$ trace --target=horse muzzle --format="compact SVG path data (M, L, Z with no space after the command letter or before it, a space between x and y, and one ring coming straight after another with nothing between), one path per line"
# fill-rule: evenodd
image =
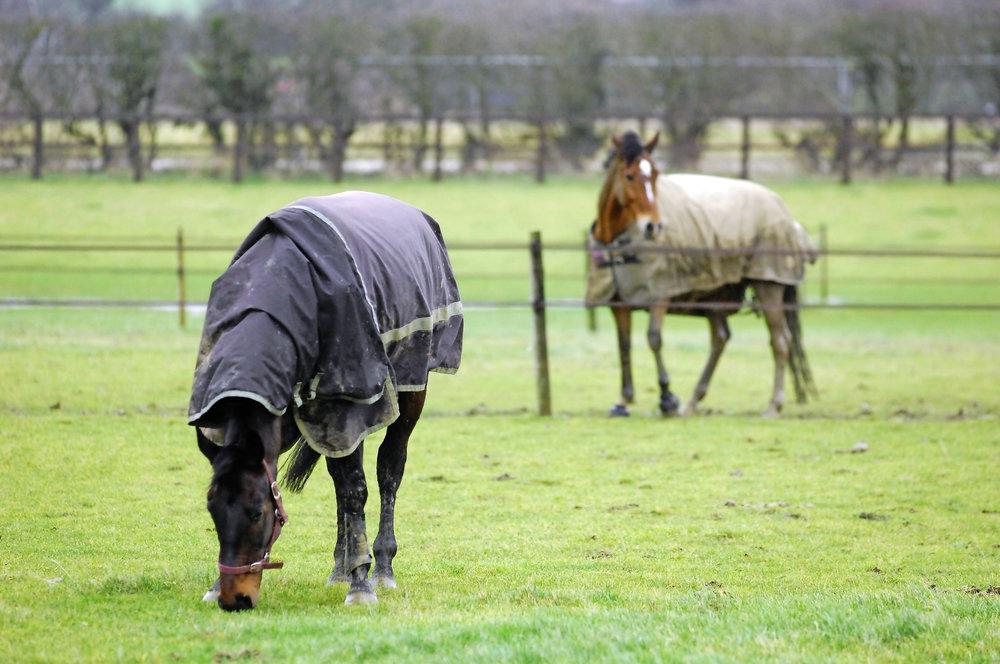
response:
M223 610L230 612L250 610L256 607L259 596L261 577L260 573L237 575L224 575L221 580L218 602L218 606Z

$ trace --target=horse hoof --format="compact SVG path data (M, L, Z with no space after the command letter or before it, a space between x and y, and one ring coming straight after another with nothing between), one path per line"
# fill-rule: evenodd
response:
M677 415L680 409L680 403L676 396L672 394L670 394L665 397L661 398L659 406L661 413L665 416L672 416Z
M623 404L617 404L611 408L609 412L609 416L614 417L628 417L630 414L628 408Z
M372 605L377 604L378 601L375 593L370 590L357 590L347 593L344 604L348 606L359 605Z
M761 416L767 419L776 419L780 417L780 409L772 405L763 412Z
M393 589L397 588L397 582L391 574L376 574L371 578L372 585L376 588L380 586L389 589Z
M329 577L327 581L327 586L341 584L350 583L351 581L350 577L345 573L334 570Z

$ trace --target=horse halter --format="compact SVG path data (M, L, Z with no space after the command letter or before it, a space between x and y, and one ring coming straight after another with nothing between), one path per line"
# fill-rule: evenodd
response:
M268 481L275 507L274 511L275 517L271 535L261 559L250 564L238 566L230 566L218 561L218 569L221 574L237 574L258 573L265 569L279 569L283 567L283 561L271 562L269 558L272 547L280 535L282 528L288 521L288 517L283 505L277 482L266 461L262 462Z

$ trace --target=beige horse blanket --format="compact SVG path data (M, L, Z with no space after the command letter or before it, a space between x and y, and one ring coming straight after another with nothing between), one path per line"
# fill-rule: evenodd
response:
M660 175L656 184L657 203L661 214L662 228L649 239L643 230L634 225L606 246L590 238L591 259L587 283L586 301L588 305L608 304L615 301L642 304L692 293L706 292L747 279L760 280L795 285L803 279L805 261L815 261L816 251L803 228L793 217L780 197L769 189L748 181L700 175Z

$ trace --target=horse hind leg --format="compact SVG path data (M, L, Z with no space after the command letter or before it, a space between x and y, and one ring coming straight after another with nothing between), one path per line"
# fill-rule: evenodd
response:
M426 390L418 392L404 392L399 395L400 416L388 428L385 438L379 449L377 463L377 473L381 502L379 530L374 543L375 568L372 577L372 582L375 587L382 586L395 589L396 583L392 563L398 548L394 530L394 510L397 493L404 473L409 438L421 414L426 395Z
M785 403L784 382L786 370L789 361L790 335L785 318L783 296L784 286L777 284L755 284L755 289L768 328L771 348L774 361L774 378L772 396L769 405L763 413L763 417L778 417Z
M657 305L650 308L650 317L647 338L650 348L653 353L657 368L660 393L659 407L662 414L668 416L677 414L680 406L679 400L670 390L669 375L662 357L662 326L667 307L666 305Z
M708 359L690 400L687 404L684 411L684 415L692 415L696 413L698 404L706 396L708 387L713 376L719 360L731 335L727 320L724 314L717 313L708 317L710 329L710 339L711 349Z
M350 586L344 604L370 604L378 601L368 579L368 575L372 560L366 534L364 509L368 494L363 465L363 445L359 444L353 453L345 457L337 458L327 458L327 469L334 483L338 506L343 512L343 569L349 577Z

